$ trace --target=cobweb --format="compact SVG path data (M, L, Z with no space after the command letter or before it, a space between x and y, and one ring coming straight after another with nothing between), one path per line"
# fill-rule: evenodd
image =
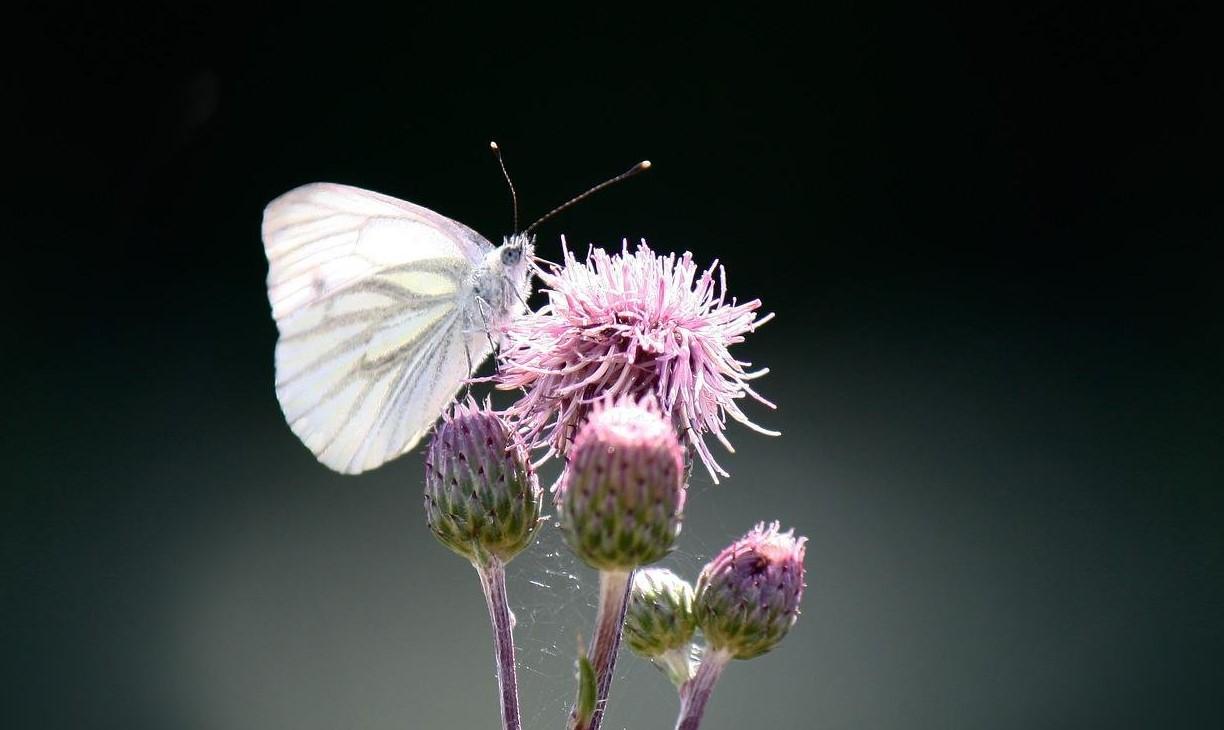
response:
M568 548L557 525L549 489L560 476L562 460L555 458L541 466L538 476L544 488L546 521L533 544L507 565L507 593L515 619L514 632L521 719L524 730L552 730L564 727L577 690L576 665L578 638L589 641L594 627L598 598L598 572L582 563ZM676 691L660 671L621 644L604 729L672 727L678 707ZM724 546L726 537L718 544L707 543L697 531L684 527L673 551L654 566L669 568L692 584L710 557ZM701 470L693 470L688 487L688 504L707 499L706 492L719 490ZM495 408L506 408L519 393L493 390L486 387L473 390L487 393ZM728 536L742 525L726 523L723 515L715 513L716 533ZM492 360L479 369L482 384L494 373Z
M566 545L554 518L550 516L533 545L508 564L507 573L509 600L516 619L515 631L521 713L525 730L563 727L576 691L576 657L578 637L589 640L594 625L598 596L598 574L575 557ZM670 726L678 706L675 691L662 673L622 645L604 728ZM669 568L692 583L713 552L722 546L706 545L697 536L685 531L680 536L677 549L656 565ZM554 474L541 474L541 482L549 485ZM693 484L690 491L707 489L707 484Z

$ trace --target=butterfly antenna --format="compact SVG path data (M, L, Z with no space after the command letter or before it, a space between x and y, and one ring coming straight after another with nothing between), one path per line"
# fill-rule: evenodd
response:
M508 173L501 150L495 141L490 141L490 147L496 156L511 193L513 210L513 232L518 233L518 217L517 196L515 188Z
M650 168L651 164L649 160L644 160L623 173L601 183L591 188L550 211L530 225L523 233L530 234L537 226L570 207L607 187L633 176Z

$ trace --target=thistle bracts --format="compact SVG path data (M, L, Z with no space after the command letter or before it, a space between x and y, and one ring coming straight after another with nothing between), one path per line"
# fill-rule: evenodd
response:
M726 651L732 658L749 659L768 652L783 638L797 619L804 586L804 559L806 538L795 538L792 531L780 532L778 522L767 525L760 523L742 538L726 548L704 567L698 579L694 604L695 617L711 650Z
M669 552L679 531L685 498L683 451L669 422L661 416L652 398L646 397L640 404L626 397L613 404L598 404L576 437L555 496L560 526L570 548L589 566L602 571L629 571L658 560Z
M542 492L521 438L493 412L469 399L466 404L457 404L438 427L429 446L426 458L425 505L428 526L442 544L479 565L492 555L505 564L529 545L540 523Z

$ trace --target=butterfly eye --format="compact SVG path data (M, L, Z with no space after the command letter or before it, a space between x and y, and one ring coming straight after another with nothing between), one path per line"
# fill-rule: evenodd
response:
M522 255L521 249L517 247L505 247L501 253L501 260L503 265L510 266L518 263Z

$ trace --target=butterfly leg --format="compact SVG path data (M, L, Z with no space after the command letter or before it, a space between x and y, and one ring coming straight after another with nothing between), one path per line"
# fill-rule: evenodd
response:
M527 302L526 298L524 298L522 294L515 289L513 291L516 297L523 306L525 311L531 310Z
M468 376L464 381L464 391L460 401L467 401L471 396L471 379L474 374L474 367L469 345L466 335L464 337L464 348L468 366L467 368Z
M481 317L483 321L482 328L489 342L491 352L495 354L498 349L493 340L488 318L488 314L491 309L491 305L478 295L475 299L480 307Z

